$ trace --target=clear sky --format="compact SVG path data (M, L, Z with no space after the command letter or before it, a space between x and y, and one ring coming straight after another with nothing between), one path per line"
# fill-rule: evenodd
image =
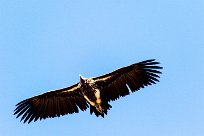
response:
M204 136L204 130L204 22L204 0L0 0L0 93L0 135L5 136L39 136L43 135L56 136L64 135L69 136L122 136L126 135L131 136ZM75 114L64 116L59 118L49 119L29 124L24 124L13 116L13 112L16 103L22 100L47 91L64 87L71 85L79 81L79 73L86 77L97 76L110 72L120 67L144 60L153 58L160 62L163 67L161 78L159 83L141 90L140 91L111 103L113 107L105 118L99 118L89 114L89 110Z

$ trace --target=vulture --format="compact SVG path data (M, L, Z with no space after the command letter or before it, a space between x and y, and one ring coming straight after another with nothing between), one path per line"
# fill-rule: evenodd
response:
M54 90L49 91L44 93L24 100L18 103L14 111L14 115L16 115L16 118L21 117L21 121L29 123L33 121L42 120L42 119L58 117L68 114L78 113L80 110L84 111L88 108L90 108L90 114L94 113L97 117L107 115L108 110L113 107L109 103L110 101L114 101L121 97L123 97L130 94L130 92L134 92L146 86L154 84L159 81L158 79L161 72L158 70L163 68L159 64L155 59L150 59L124 67L118 69L110 73L102 75L97 77L85 78L80 75L80 81L74 85L60 89Z

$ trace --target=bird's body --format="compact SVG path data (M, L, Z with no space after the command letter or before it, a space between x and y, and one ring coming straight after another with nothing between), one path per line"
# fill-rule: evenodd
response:
M21 120L24 120L24 123L28 121L29 124L33 120L35 121L43 119L57 117L67 114L78 113L79 109L83 111L90 107L90 114L95 113L96 117L100 116L104 117L105 113L107 116L107 112L112 106L108 103L117 99L120 97L123 97L129 94L131 89L132 93L151 84L155 84L159 77L158 74L162 73L156 69L161 69L162 67L156 65L160 63L151 60L147 60L118 69L110 73L97 77L89 78L85 78L80 75L80 82L71 86L64 88L52 91L47 92L43 94L29 98L20 102L16 105L16 109L14 110L14 114L17 114L17 117L22 116Z
M84 77L80 76L80 83L78 85L81 91L81 93L86 100L90 105L91 106L95 108L99 115L104 116L104 111L107 115L107 108L111 108L110 107L112 106L107 107L103 107L102 104L100 92L101 88L99 88L97 84L95 84L94 80L91 78L83 78Z

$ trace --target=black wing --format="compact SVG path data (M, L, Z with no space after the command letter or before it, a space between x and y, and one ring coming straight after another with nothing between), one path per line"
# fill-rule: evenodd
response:
M17 117L22 116L20 121L24 120L24 123L28 121L28 123L29 123L34 120L35 121L48 118L58 117L61 115L70 114L79 112L78 108L79 108L83 111L87 109L88 105L86 101L83 96L81 96L79 92L80 90L77 83L75 85L65 88L57 90L47 92L43 94L24 100L20 102L16 105L16 109L14 111L14 115L17 115Z
M160 77L157 75L162 73L157 69L162 69L162 67L158 66L159 62L157 62L153 59L149 60L147 60L118 69L110 73L94 78L93 78L96 82L96 84L102 88L101 92L101 96L102 100L106 101L115 100L122 96L125 96L129 94L129 88L133 93L141 88L145 88L143 87L154 84L159 81L158 78Z

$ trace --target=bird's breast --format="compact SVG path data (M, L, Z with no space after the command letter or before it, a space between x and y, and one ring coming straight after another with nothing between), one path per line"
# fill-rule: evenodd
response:
M86 90L83 90L83 95L86 100L93 106L95 106L97 104L101 104L101 101L100 90L95 88L90 88Z

